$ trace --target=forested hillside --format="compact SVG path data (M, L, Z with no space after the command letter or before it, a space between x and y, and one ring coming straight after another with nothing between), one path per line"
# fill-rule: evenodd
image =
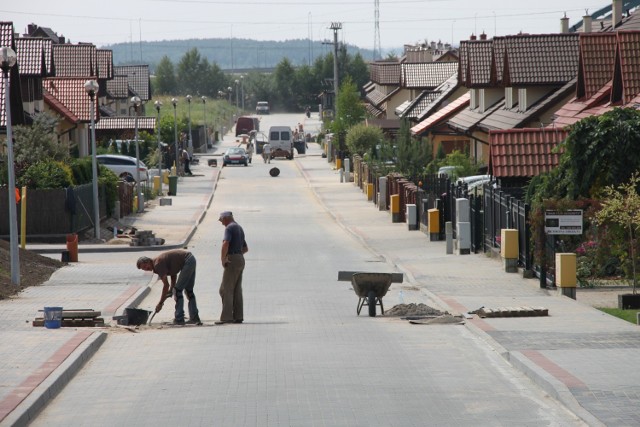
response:
M192 48L196 48L202 57L207 59L211 63L216 63L222 70L243 70L261 68L274 68L283 58L287 57L293 66L308 65L313 63L317 57L321 57L332 51L333 46L324 44L319 41L310 42L302 39L283 41L260 41L245 39L196 39L125 43L103 46L105 48L113 50L115 65L120 65L144 63L150 65L152 72L165 54L175 63L179 62L183 55ZM373 51L347 44L348 53L353 55L360 53L365 60L371 60Z

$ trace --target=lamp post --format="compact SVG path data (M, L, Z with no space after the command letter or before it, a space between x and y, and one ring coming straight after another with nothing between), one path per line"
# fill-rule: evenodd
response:
M241 103L242 111L244 112L245 105L244 100L244 88L243 86L244 76L241 76L240 79L241 98Z
M174 164L175 168L175 176L179 175L178 174L179 164L179 151L178 144L177 121L177 102L178 102L176 98L172 98L172 103L174 110L174 133L175 155L175 160Z
M5 115L7 138L7 158L8 180L9 219L10 227L10 256L11 280L14 285L19 286L20 280L18 243L17 216L15 186L15 177L13 148L10 98L9 77L9 71L15 64L17 60L16 53L11 49L3 46L0 50L0 67L2 70L3 80L5 91Z
M144 203L140 179L140 166L139 153L138 130L138 109L141 104L141 99L137 96L131 97L131 103L133 104L135 115L135 132L134 136L135 140L136 158L136 182L138 202L137 211L139 213L143 212L144 208Z
M162 162L163 156L161 144L160 125L160 110L162 105L162 101L154 101L154 105L157 111L157 131L158 153L158 175L160 180L159 191L159 195L162 195Z
M228 100L230 104L232 101L232 90L233 90L231 86L230 86L226 89L228 90L229 100Z
M208 146L208 134L206 120L206 96L201 96L201 99L203 103L203 120L204 126L205 146L205 153Z
M90 100L89 108L90 110L91 132L91 144L92 166L92 177L93 199L94 221L94 234L96 239L100 239L100 219L99 206L98 183L97 163L96 154L95 125L95 95L99 88L98 83L94 80L87 80L84 85L85 90L89 96Z
M191 104L192 96L187 94L186 99L188 103L188 130L189 134L188 137L187 150L189 153L189 155L192 155L193 151L192 137L191 128Z
M239 108L239 80L236 79L235 82L236 101L236 110L240 109Z

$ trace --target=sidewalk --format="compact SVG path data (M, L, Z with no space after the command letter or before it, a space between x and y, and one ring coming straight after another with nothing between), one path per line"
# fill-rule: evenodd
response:
M636 368L640 345L640 328L550 291L539 289L538 281L503 272L502 263L483 255L446 255L445 242L432 242L421 231L408 231L406 224L393 224L389 212L379 212L354 183L339 183L339 175L321 155L318 145L310 144L309 154L294 159L310 188L345 232L350 233L406 274L404 283L393 290L403 289L406 302L436 301L441 308L455 313L464 313L481 307L540 306L549 308L549 317L479 319L475 316L465 324L471 331L590 425L640 425L640 373ZM83 264L83 255L107 245L80 246L79 263L58 270L45 285L27 289L17 299L0 302L0 339L7 344L1 350L0 376L7 386L0 388L0 426L18 424L22 425L65 385L106 339L106 332L89 328L64 328L53 330L32 327L30 322L36 314L34 307L57 304L101 310L106 321L129 305L134 307L148 291L149 276L137 274L134 264ZM196 176L180 178L177 196L172 197L172 206L158 206L130 218L131 224L140 230L151 230L167 241L159 250L185 246L211 203L220 169L208 167L206 159L193 169ZM109 250L120 251L134 259L138 251L152 248L119 246ZM52 246L41 250L61 251L61 247ZM233 144L233 138L228 138L223 144Z

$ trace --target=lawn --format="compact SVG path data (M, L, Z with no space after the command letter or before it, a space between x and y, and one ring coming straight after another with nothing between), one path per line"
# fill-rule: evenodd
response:
M612 308L596 307L600 310L606 313L619 318L627 321L634 324L637 324L637 314L639 310L635 309L631 310L632 309L625 310L616 308Z

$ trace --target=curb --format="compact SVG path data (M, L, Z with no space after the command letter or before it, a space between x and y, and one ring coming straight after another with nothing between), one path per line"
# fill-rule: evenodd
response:
M15 426L28 425L30 421L34 420L36 416L72 379L75 375L96 352L105 341L107 337L107 332L94 332L87 338L40 384L0 423L0 426Z

